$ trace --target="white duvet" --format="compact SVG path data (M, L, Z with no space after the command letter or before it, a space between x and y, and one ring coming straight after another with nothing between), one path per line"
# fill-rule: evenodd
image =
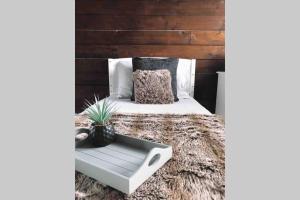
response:
M122 113L126 114L127 113L156 114L204 114L211 115L211 113L194 99L191 97L189 98L179 99L179 101L172 104L138 104L133 101L129 99L121 99L110 97L109 98L115 101L117 105L117 109L118 107L117 113Z

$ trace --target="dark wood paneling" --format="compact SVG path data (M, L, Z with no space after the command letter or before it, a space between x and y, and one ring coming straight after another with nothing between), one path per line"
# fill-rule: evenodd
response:
M108 61L105 57L105 59L98 59L82 58L78 58L74 60L76 64L75 67L75 73L96 73L100 73L105 75L108 74ZM199 74L204 73L213 74L218 71L225 71L225 60L223 59L213 59L207 60L209 59L200 60L202 59L197 59L196 62L196 73Z
M76 93L75 102L75 112L78 113L83 111L85 106L84 107L84 103L86 100L93 101L94 99L94 95L100 96L98 97L100 98L104 98L108 96L109 96L109 88L107 84L107 86L91 85L75 85L75 95Z
M104 96L104 97L109 95L109 87L108 85L102 86L104 85L83 85L77 84L75 90L78 95L79 93L78 97L88 98L92 98L94 95L95 93L98 97L99 94L100 98L102 96Z
M104 86L109 84L109 79L106 73L98 72L80 72L75 74L75 83L78 84L95 85L104 85Z
M142 44L159 45L186 45L190 44L201 45L224 45L224 31L76 31L76 44L99 44L128 45Z
M84 72L97 73L108 74L108 61L105 57L105 59L101 58L97 59L83 58L76 58L75 61L76 65L75 66L75 72L78 73ZM223 59L212 59L210 60L206 59L200 60L202 59L197 59L196 62L196 73L214 73L217 71L225 71L225 60Z
M83 58L85 59L75 59L75 82L76 84L95 85L107 85L109 84L108 75L107 77L108 71L108 64L107 59L89 59Z
M108 74L108 61L105 57L105 59L91 59L87 58L79 59L81 58L76 58L75 61L75 73L79 73L84 72L82 73L88 72L92 72L99 73Z
M192 31L191 34L191 44L211 45L224 45L225 41L224 35L225 37L224 31Z
M225 22L224 11L224 0L128 0L124 1L116 0L76 0L76 42L76 58L75 62L76 66L75 74L76 78L76 112L81 112L83 108L85 98L92 100L94 93L99 95L102 98L109 95L108 76L108 67L107 58L146 56L193 58L197 58L196 65L195 90L194 97L201 104L212 112L214 112L215 108L217 84L217 76L215 71L225 71L224 40L224 26Z
M197 73L196 72L195 83L195 91L197 91L197 97L201 98L202 99L214 99L216 94L216 91L210 89L215 87L217 82L217 74L216 74Z
M225 71L225 60L223 59L207 60L202 60L198 59L197 61L196 59L196 73L211 73L213 74L218 71Z
M75 25L77 30L224 30L224 16L138 16L134 16L106 15L84 14L77 14L75 19L76 25Z
M104 14L109 15L113 14L118 15L191 15L218 16L224 16L224 0L191 0L187 1L171 0L148 0L144 1L138 0L118 0L120 1L112 0L108 1L102 0L76 0L76 13L85 14Z
M217 74L208 74L196 73L195 80L194 98L196 99L208 109L212 112L215 112L216 97L217 79Z
M190 31L76 31L76 43L79 44L119 44L123 45L134 44L189 44L191 35Z
M107 58L112 57L110 58L127 57L139 56L160 57L177 57L186 58L209 59L224 59L224 46L199 46L195 45L191 46L183 45L166 45L168 46L162 45L76 45L76 57L81 58Z

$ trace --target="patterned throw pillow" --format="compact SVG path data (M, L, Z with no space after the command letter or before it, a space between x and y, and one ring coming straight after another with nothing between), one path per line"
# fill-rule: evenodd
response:
M174 102L174 96L172 90L171 79L171 75L169 71L169 70L164 69L166 70L137 70L133 73L134 89L135 101L136 103L147 104L170 104Z
M147 58L135 57L132 59L133 71L133 72L137 70L157 70L168 69L171 74L171 80L172 90L174 97L174 101L176 102L179 100L177 96L177 68L179 60L178 58ZM134 101L134 87L133 87L131 100Z

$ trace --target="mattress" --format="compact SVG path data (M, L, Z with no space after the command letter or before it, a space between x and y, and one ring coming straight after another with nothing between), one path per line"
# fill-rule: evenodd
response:
M138 104L133 101L129 99L120 99L112 97L108 97L111 99L115 101L118 109L116 113L120 113L124 114L129 113L152 114L202 114L211 115L211 113L204 107L191 97L189 98L179 99L179 101L172 104Z

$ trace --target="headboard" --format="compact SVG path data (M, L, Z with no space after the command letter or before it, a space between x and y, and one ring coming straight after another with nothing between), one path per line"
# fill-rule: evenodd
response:
M195 79L196 59L182 59L180 58L178 63L177 72L177 87L178 91L183 91L187 92L192 98L194 95ZM132 58L121 58L113 59L109 58L108 61L109 84L109 90L110 96L114 96L115 94L116 86L118 77L117 72L117 67L127 67L132 69ZM154 57L157 58L159 57Z

